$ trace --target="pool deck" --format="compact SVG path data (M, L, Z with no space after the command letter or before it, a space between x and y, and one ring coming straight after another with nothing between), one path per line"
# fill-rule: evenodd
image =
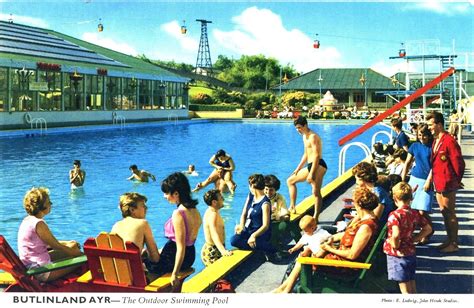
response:
M438 207L434 204L432 216L435 233L431 239L431 243L425 246L417 246L417 260L418 264L416 280L418 293L425 294L472 294L474 283L474 191L474 134L464 132L461 144L463 154L466 164L466 169L463 181L465 188L457 193L456 206L459 225L460 250L456 253L444 254L433 248L445 239L446 234L442 217ZM257 254L250 261L245 264L245 269L233 274L228 279L233 282L237 293L268 293L280 284L288 263L292 258L287 259L280 264L267 263L263 257ZM340 211L343 198L350 196L353 188L349 188L343 195L323 210L320 217L321 224L330 224Z

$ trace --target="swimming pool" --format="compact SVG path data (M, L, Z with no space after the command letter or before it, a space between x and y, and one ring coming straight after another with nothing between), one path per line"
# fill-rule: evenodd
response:
M2 181L0 188L0 217L2 221L0 231L16 251L18 226L26 214L22 205L23 194L33 186L49 187L53 204L52 212L45 218L57 239L73 239L82 243L89 237L95 237L100 231L110 231L113 224L122 218L117 201L123 192L135 191L147 195L149 209L147 215L159 247L164 245L163 225L175 207L164 200L159 182L172 172L185 170L189 164L194 164L200 176L188 178L192 187L207 177L212 170L207 160L220 148L225 149L233 158L236 165L234 179L238 185L235 196L225 195L225 207L220 211L225 219L227 247L235 225L239 219L243 204L248 193L247 178L252 173L275 174L282 182L281 193L288 198L288 193L285 181L297 165L303 152L302 139L290 122L189 121L184 124L144 125L131 126L123 130L82 131L48 135L36 138L16 138L0 139L1 158L0 165L0 177ZM337 141L360 125L345 125L310 123L310 127L323 138L323 157L327 161L329 168L324 180L324 185L337 177L339 148ZM82 160L82 168L87 172L84 193L70 193L68 174L74 159ZM125 180L130 174L128 167L132 164L137 164L139 168L148 170L157 177L157 181L143 184L135 183ZM351 166L363 158L362 150L354 148L348 152L346 166ZM370 145L371 135L380 130L388 130L378 125L354 140ZM310 194L310 186L302 182L298 187L298 202ZM199 201L198 209L203 214L207 207L202 198L207 188L194 195ZM201 249L203 242L202 231L196 244L197 252ZM199 271L203 266L198 256L194 267Z

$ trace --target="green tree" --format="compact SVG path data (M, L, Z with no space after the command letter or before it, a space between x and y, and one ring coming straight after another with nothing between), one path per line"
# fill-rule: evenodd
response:
M234 63L234 61L233 59L229 59L228 57L223 55L219 55L214 65L214 68L219 71L223 71L226 70L231 69Z
M232 61L232 66L228 67L229 59L223 56L219 58L219 67L227 67L222 70L218 77L220 79L232 86L245 88L250 90L265 89L265 90L278 85L280 81L280 71L287 75L288 78L292 78L297 74L293 67L289 65L282 67L276 59L272 58L266 58L265 56L261 55L248 56L244 55L240 59Z

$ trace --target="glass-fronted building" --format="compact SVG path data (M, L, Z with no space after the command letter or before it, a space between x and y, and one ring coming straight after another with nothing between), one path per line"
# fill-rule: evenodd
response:
M83 124L106 123L111 121L110 116L119 114L129 121L142 121L162 119L172 117L187 117L188 95L188 79L177 75L144 60L105 48L50 30L0 21L0 129L11 128L23 128L31 118L44 117L50 126L59 126Z

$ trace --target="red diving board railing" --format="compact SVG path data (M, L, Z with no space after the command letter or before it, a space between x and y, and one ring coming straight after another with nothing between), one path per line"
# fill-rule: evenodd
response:
M380 114L373 119L349 134L339 140L338 144L341 146L355 137L363 133L370 128L379 122L380 122L416 99L432 88L451 75L455 72L455 68L451 67L434 79L421 88L417 90L411 95L407 97L384 112Z

